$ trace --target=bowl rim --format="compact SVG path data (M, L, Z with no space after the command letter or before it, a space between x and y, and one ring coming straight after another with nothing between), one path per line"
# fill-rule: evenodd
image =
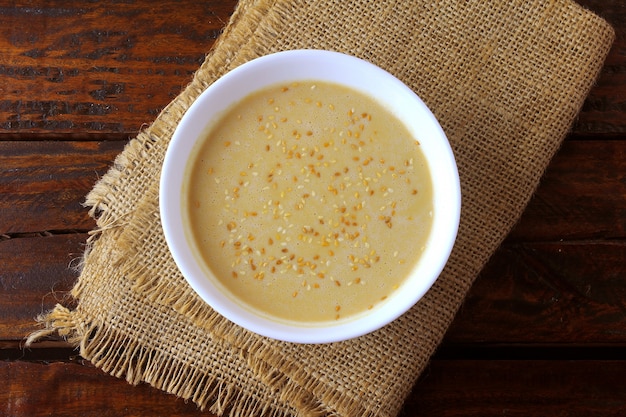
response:
M164 159L160 178L159 205L162 227L168 248L178 268L192 289L214 310L235 324L260 335L287 342L304 343L327 343L347 340L375 331L395 320L416 304L433 285L445 266L452 251L458 231L461 209L461 193L459 177L454 155L447 138L437 119L426 105L411 89L390 73L369 62L353 56L333 51L307 49L276 52L249 61L235 68L218 79L199 95L182 117L173 134ZM215 283L205 277L185 235L181 212L183 175L196 138L215 120L234 103L257 89L278 83L277 82L316 79L346 84L380 100L390 107L415 135L415 122L407 122L408 117L419 117L421 144L427 135L427 145L437 149L435 162L432 156L426 155L433 180L433 193L435 212L427 246L416 267L427 275L410 292L396 290L387 301L366 314L362 314L349 319L323 325L285 323L260 316L229 299ZM411 104L413 110L408 112L394 107L398 103ZM418 283L416 279L406 279L402 286ZM365 86L375 78L376 89ZM444 181L445 192L434 184ZM213 117L207 119L207 107ZM345 71L354 71L349 77ZM426 261L422 261L427 256L432 256Z

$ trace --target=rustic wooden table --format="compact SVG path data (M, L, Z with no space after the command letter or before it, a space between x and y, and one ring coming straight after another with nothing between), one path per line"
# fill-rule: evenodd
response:
M77 276L73 271L93 223L81 205L87 192L107 169L128 140L184 87L227 21L235 5L235 0L86 2L33 0L14 3L0 1L0 330L0 416L96 416L141 415L187 416L203 414L193 405L145 385L132 387L84 362L62 339L47 340L24 350L24 336L36 329L33 318L63 300ZM439 350L411 393L402 416L485 416L626 415L626 158L626 0L580 0L583 5L603 16L617 29L617 39L600 78L572 130L548 171L522 219L480 275Z

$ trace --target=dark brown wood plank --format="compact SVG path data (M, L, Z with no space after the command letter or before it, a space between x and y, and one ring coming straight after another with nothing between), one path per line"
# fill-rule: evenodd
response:
M39 1L27 4L0 2L0 92L0 137L19 137L25 134L57 135L80 134L134 134L144 124L153 120L160 110L180 92L212 46L235 6L236 0L200 2L159 2L159 8L147 1L119 2L102 5L95 3L68 6L66 2L57 0L52 2ZM617 40L607 60L601 76L585 104L573 131L580 134L613 134L626 132L626 122L622 116L626 103L623 98L626 94L626 33L622 23L626 18L626 13L621 1L580 0L582 5L606 18L617 30Z
M211 413L200 411L195 404L177 398L144 384L134 387L129 386L126 381L107 375L95 368L78 362L49 364L22 362L0 362L0 379L7 385L0 392L0 415L13 417L64 416L102 417L135 416L166 416L171 417L194 416L212 416Z
M588 241L583 242L526 243L506 244L499 249L477 279L444 339L444 344L448 346L463 345L588 345L626 345L626 241Z
M86 196L101 175L105 173L112 164L117 154L122 150L125 143L120 141L96 142L52 142L48 141L10 142L0 142L0 235L12 235L18 233L27 233L64 230L91 230L95 225L93 219L89 218L87 209L82 206Z
M67 234L62 235L0 240L0 294L0 341L10 341L15 342L11 347L18 345L32 332L39 329L35 320L36 316L45 312L59 303L71 306L68 295L77 277L77 273L74 269L83 253L88 234Z
M448 341L457 344L487 341L491 343L548 343L578 341L582 343L623 343L626 330L620 325L624 317L618 300L626 298L623 285L626 261L624 247L620 242L596 240L623 237L626 204L625 157L626 143L622 141L573 141L567 143L548 171L535 199L506 245L495 256L477 282L450 333ZM0 216L3 233L40 233L51 230L90 230L93 224L81 203L99 175L103 173L123 146L122 142L0 142L0 154L7 161L0 166ZM0 241L1 255L14 270L10 273L23 280L23 296L29 297L29 302L18 302L20 295L13 294L0 316L6 318L3 336L15 340L31 328L33 317L42 311L42 298L56 286L57 274L69 279L65 269L72 258L83 252L80 247L86 238L82 236L68 246L66 239L74 239L73 235L45 237ZM604 299L584 298L585 291ZM46 255L47 262L41 263L36 254ZM0 275L6 281L10 271L4 270ZM15 309L20 313L18 318L9 314ZM51 264L56 272L45 271Z
M400 417L426 416L449 417L518 416L522 417L569 416L601 416L606 417L626 415L626 380L623 376L626 371L626 361L585 360L581 361L530 361L433 361L423 374L411 394Z
M73 142L22 141L16 142L0 142L0 234L25 233L55 230L92 229L93 223L82 204L85 196L123 148L125 143L120 141L94 142ZM566 142L550 165L536 193L510 237L513 241L538 241L622 238L626 236L626 140L578 140Z
M64 300L77 275L69 268L82 253L87 235L66 232L89 230L94 224L80 204L98 176L103 174L128 137L149 121L185 86L227 19L236 0L199 2L190 1L85 3L78 6L58 0L11 3L0 0L0 140L15 139L28 141L0 143L0 236L0 320L0 378L10 386L0 391L0 415L25 416L201 415L195 406L147 386L133 387L82 362L59 341L38 343L28 352L20 353L22 338L35 328L34 316ZM626 117L626 5L623 0L578 0L581 4L599 13L616 27L618 36L602 74L586 102L571 135L547 171L538 192L514 231L480 275L439 350L461 360L433 359L409 397L402 416L473 416L510 415L529 416L592 415L611 416L626 415L626 363L622 353L626 340L626 235ZM539 352L543 360L499 360L508 356L531 357ZM27 142L56 137L77 142ZM118 141L114 144L82 142L93 139ZM51 364L30 361L34 358L48 360ZM611 361L601 355L611 352Z
M510 237L516 241L602 239L614 239L626 237L626 140L592 140L567 141L549 165L537 191Z
M115 133L135 133L144 124L152 121L161 109L175 97L189 81L225 25L235 5L235 0L191 1L162 1L157 4L145 0L101 3L93 2L75 3L56 0L24 2L0 1L0 137L40 134L48 135Z
M626 361L439 361L435 360L427 368L410 395L400 416L404 417L453 416L458 417L507 415L512 416L620 416L626 414L626 380L622 377L626 371ZM200 412L194 404L188 403L145 385L130 388L125 381L106 375L94 368L76 363L61 363L47 364L23 362L0 362L0 377L9 384L8 389L0 390L0 414L14 417L59 416L128 416L161 415L173 416L212 415Z
M476 282L446 336L443 344L449 347L472 345L549 345L560 344L591 345L626 345L626 242L557 242L542 243L506 244L496 253ZM54 236L0 240L0 264L5 265L0 277L4 297L0 297L0 340L19 342L37 327L33 317L52 307L56 302L67 302L65 295L71 288L77 275L71 268L83 253L87 234L68 234Z

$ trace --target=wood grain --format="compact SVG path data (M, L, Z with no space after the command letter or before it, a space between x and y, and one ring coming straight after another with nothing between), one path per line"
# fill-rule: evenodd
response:
M626 369L624 361L583 360L573 363L569 361L460 361L434 360L424 373L410 395L400 416L479 417L502 415L511 416L622 416L626 411L626 382L622 377ZM195 406L145 385L130 388L126 382L104 374L93 367L76 362L51 364L24 362L0 362L0 378L8 384L8 388L0 391L0 415L37 417L53 415L57 417L82 416L106 417L119 416L213 416L209 412L202 413Z
M626 415L626 380L622 377L626 371L626 361L583 360L574 362L564 360L542 361L485 361L454 361L434 361L421 377L410 396L400 417L417 416L458 417L511 416L527 417L532 416L601 416L606 417Z
M543 243L505 244L498 250L477 280L444 340L446 346L478 344L507 345L533 344L538 346L560 344L615 344L626 345L626 243L620 242L556 242ZM58 302L67 303L66 295L78 275L73 269L83 252L87 234L66 234L60 235L12 239L0 241L0 263L7 265L0 276L0 282L5 297L0 298L0 340L19 342L37 327L34 318Z
M0 340L5 341L21 342L33 331L39 329L34 319L58 303L70 305L67 297L77 278L76 268L83 253L88 234L65 234L0 240L0 264L2 268L0 275L0 290L3 295L0 299Z
M71 3L56 0L12 3L4 1L0 6L0 138L40 134L57 136L75 133L80 135L117 134L123 135L136 132L146 123L150 123L162 109L182 90L213 45L233 10L236 1L161 1L157 4L151 1L111 2L105 4L96 2Z
M78 5L56 0L51 2L0 3L0 138L41 137L65 137L76 135L101 138L105 135L115 135L120 138L135 134L143 125L152 121L163 107L181 91L213 45L235 6L237 0L189 1L162 1L157 6L146 0L109 3L82 3ZM626 104L624 100L626 89L626 36L622 23L626 18L626 13L620 0L582 0L581 4L604 17L616 28L617 40L608 58L600 79L588 98L574 127L574 132L585 135L600 133L620 134L626 132L626 120L622 117Z
M0 416L132 416L155 415L180 416L210 415L185 402L146 385L131 388L125 381L109 376L85 362L59 338L49 338L24 351L23 338L37 327L33 318L58 302L70 304L67 295L78 274L72 268L83 253L88 231L95 225L82 204L85 196L128 141L184 88L227 22L237 0L83 2L27 0L12 2L0 0L0 294L0 379L9 386L0 391ZM579 0L580 4L603 17L616 28L617 38L600 76L564 144L548 168L537 191L516 227L478 277L437 353L411 393L401 416L554 416L626 416L626 236L626 7L625 0Z
M82 205L86 196L101 175L105 173L112 164L116 155L122 150L124 143L119 141L91 142L86 141L80 142L56 141L28 142L0 141L0 235L9 235L53 231L92 230L96 224L87 214L87 210Z
M0 234L31 233L50 231L90 230L94 225L82 204L86 195L101 175L105 173L126 143L121 141L0 141ZM536 193L510 237L513 241L539 241L624 238L626 234L626 141L596 139L587 141L579 140L566 142L548 168Z
M620 241L610 242L606 241L596 242L583 241L578 242L521 243L505 244L497 251L479 276L446 336L445 343L455 345L481 344L504 345L590 345L615 344L626 345L626 253L626 242Z
M0 379L7 384L0 392L0 416L22 416L37 417L42 416L71 417L158 416L178 417L183 416L204 416L211 417L211 413L202 413L194 403L184 401L144 384L131 388L126 381L108 375L93 367L79 362L61 363L0 362Z
M626 140L606 140L596 137L591 140L583 140L567 141L551 162L533 198L512 233L510 238L520 241L539 241L597 239L623 239L626 235Z

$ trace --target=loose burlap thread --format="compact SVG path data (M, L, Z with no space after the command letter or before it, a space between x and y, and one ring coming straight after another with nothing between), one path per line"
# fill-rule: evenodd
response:
M108 173L96 184L86 201L98 223L85 253L78 282L71 294L78 302L73 310L59 305L42 320L47 328L31 336L30 342L55 331L80 347L81 355L106 372L136 384L144 382L194 402L220 415L297 416L396 416L413 385L437 347L476 276L520 216L551 158L559 147L596 78L614 38L613 30L601 19L569 0L466 2L462 1L344 0L241 0L217 43L184 91L162 111L156 120L128 144ZM169 254L160 225L158 199L160 168L171 136L187 107L217 78L246 61L276 51L301 48L328 49L357 56L386 69L410 86L434 111L450 141L458 163L463 195L463 206L458 238L447 266L433 287L413 309L380 331L346 342L320 345L298 345L263 338L233 325L206 306L185 282Z

